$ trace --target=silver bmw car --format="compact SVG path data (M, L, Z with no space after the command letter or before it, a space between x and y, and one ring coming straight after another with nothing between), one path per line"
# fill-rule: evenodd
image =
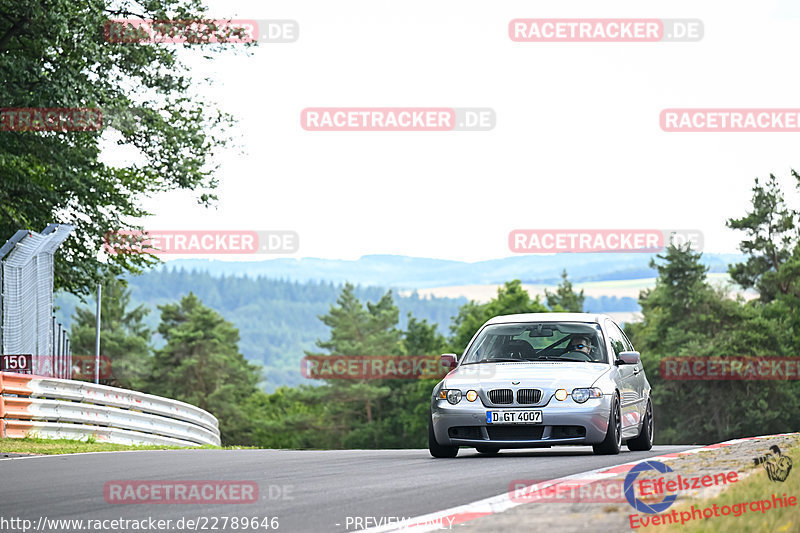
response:
M460 446L475 447L479 453L492 454L504 448L528 448L558 445L592 445L596 454L618 454L624 441L630 450L648 450L652 447L654 430L651 390L638 354L619 326L608 315L579 313L534 313L495 317L484 324L471 340L459 362L455 354L442 354L442 363L452 369L433 390L429 424L429 448L431 455L438 458L456 457Z

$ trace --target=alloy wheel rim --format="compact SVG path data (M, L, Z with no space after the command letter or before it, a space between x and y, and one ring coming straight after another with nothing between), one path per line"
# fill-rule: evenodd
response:
M647 414L647 418L649 438L649 443L652 445L654 437L653 433L654 427L653 419L652 410L651 404L648 404Z
M617 447L621 447L621 416L619 404L615 413L615 417L616 439Z

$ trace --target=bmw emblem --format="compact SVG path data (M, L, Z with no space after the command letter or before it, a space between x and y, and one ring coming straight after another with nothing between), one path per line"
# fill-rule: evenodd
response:
M518 381L512 381L512 383L511 381L512 385L518 385L521 383Z

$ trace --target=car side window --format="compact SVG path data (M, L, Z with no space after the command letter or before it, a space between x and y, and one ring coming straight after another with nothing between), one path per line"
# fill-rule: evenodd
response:
M620 330L624 339L627 352L628 351L635 351L635 349L625 333L623 333L625 332Z
M619 354L625 351L629 351L629 344L626 338L619 328L614 323L607 319L606 324L606 330L607 328L610 343L615 354L615 358L619 358Z

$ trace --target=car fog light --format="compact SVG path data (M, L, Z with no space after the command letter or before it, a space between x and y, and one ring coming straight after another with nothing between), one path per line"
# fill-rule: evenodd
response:
M471 390L467 392L466 397L468 401L473 402L477 399L478 395L476 391L475 390Z
M460 402L462 397L461 391L457 389L452 389L447 391L447 401L454 405Z
M555 393L555 398L560 401L564 401L567 397L568 396L568 392L564 389L558 389Z

